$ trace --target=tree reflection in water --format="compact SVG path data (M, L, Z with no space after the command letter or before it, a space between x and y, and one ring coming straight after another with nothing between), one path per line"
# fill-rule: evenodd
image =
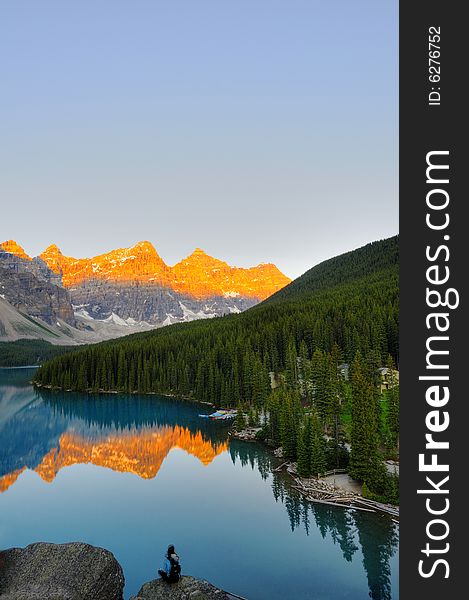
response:
M219 423L199 418L198 412L210 412L210 407L199 405L194 411L194 405L174 399L156 402L154 397L132 396L101 396L40 392L26 406L22 399L23 388L18 388L15 399L3 393L6 421L1 423L2 443L0 450L0 476L6 490L26 468L38 470L44 479L48 473L52 478L62 463L58 459L61 455L67 464L82 461L89 448L100 450L99 457L102 462L109 457L104 452L113 449L120 452L109 452L112 468L127 471L129 460L140 476L154 476L162 459L174 445L187 446L189 452L197 456L204 462L212 460L215 455L228 449L233 463L239 461L244 466L258 471L262 479L270 481L275 500L285 507L292 531L303 529L307 535L316 528L325 540L328 536L340 548L343 558L349 563L361 553L371 600L392 600L390 559L396 554L398 547L397 526L386 516L348 510L309 502L292 487L290 477L284 473L273 471L278 462L268 450L258 444L233 440L228 444L228 428L226 423ZM70 443L70 457L66 456L68 439ZM121 465L116 463L116 457L126 463ZM155 456L159 447L161 455ZM145 442L151 437L151 444ZM129 453L134 446L134 454Z
M354 518L358 531L359 539L363 554L363 564L367 575L370 592L370 597L374 600L388 600L392 599L390 577L390 567L389 563L390 559L394 554L398 545L398 535L395 527L391 519L384 517L371 522L366 513L357 513Z
M340 548L344 559L350 563L357 550L361 549L369 590L369 596L374 600L392 600L390 559L397 553L399 541L397 527L387 515L377 515L309 502L291 487L291 479L285 473L273 471L276 462L272 454L258 445L234 440L230 445L230 452L233 462L240 460L243 465L250 464L255 465L265 480L272 471L272 489L276 501L282 503L286 509L292 530L302 527L308 536L313 518L322 538L328 535Z

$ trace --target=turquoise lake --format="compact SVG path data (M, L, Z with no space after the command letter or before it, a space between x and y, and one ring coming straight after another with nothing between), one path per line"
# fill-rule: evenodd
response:
M229 440L229 424L205 420L198 415L211 412L210 406L157 396L73 394L35 391L29 383L34 369L0 369L0 547L24 546L36 541L63 542L82 541L111 550L123 567L126 580L125 598L137 593L143 583L157 576L167 544L174 544L182 562L183 573L206 579L220 587L252 600L392 600L398 599L398 526L387 516L309 503L297 495L286 475L271 472L280 462L260 444Z

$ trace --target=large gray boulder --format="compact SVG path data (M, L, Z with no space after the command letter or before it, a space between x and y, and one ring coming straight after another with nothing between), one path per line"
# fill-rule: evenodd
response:
M178 583L169 584L160 579L151 581L143 585L138 594L130 600L234 600L233 596L214 586L204 580L200 580L189 576L183 576Z
M23 548L13 548L0 552L0 600L123 600L124 578L122 568L110 551L79 542L64 544L36 543Z

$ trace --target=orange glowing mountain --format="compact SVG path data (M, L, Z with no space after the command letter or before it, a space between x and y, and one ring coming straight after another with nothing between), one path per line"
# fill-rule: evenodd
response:
M157 429L148 428L137 431L121 432L106 437L100 440L89 440L74 432L63 433L57 447L50 450L35 469L44 481L51 483L61 469L76 464L92 464L119 472L132 473L146 479L155 478L165 458L173 448L180 448L200 460L204 465L208 465L220 454L228 448L226 441L215 445L203 439L201 432L193 433L187 428L179 426L167 426ZM26 468L24 467L0 478L0 493L6 491Z
M22 467L24 468L19 469L0 477L0 493L5 492L9 487L15 483L18 478L26 469L26 467Z
M131 248L122 248L91 258L83 258L79 259L64 256L56 245L49 246L40 256L53 272L62 276L62 280L65 287L71 287L90 279L102 279L112 281L140 281L166 284L171 280L170 269L159 256L151 243L147 242L140 242Z
M32 261L31 257L27 255L22 247L13 240L8 240L0 244L0 248L6 252L13 254L18 257L22 259Z
M121 248L95 257L78 259L64 255L56 245L49 246L40 256L53 272L61 276L64 286L69 288L90 280L102 280L114 282L138 282L148 284L157 284L200 299L215 296L235 297L240 296L263 300L292 281L273 264L262 264L249 268L237 268L210 256L198 248L189 256L172 267L168 266L159 255L151 243L147 241L143 241L130 248ZM18 245L19 251L24 252Z
M270 296L292 281L271 263L245 268L234 267L223 261L210 256L200 248L173 266L167 265L150 242L142 241L129 248L121 248L90 258L76 258L64 255L57 245L50 245L39 257L31 258L13 239L0 244L0 281L5 289L2 299L23 313L46 322L54 331L44 333L44 328L31 333L31 326L27 323L27 335L46 339L55 343L69 342L70 336L79 343L99 341L170 324L242 312ZM20 335L10 315L0 330L0 337L15 340ZM71 327L66 330L62 327L61 320Z
M274 264L262 264L249 268L241 268L233 267L222 261L209 256L202 250L197 248L190 256L175 265L172 269L174 280L172 286L176 291L200 298L216 295L229 296L240 296L257 298L261 300L266 298L292 281L280 272Z

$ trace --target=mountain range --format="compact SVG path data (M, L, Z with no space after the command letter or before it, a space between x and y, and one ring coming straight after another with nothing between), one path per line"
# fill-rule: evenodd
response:
M64 255L54 243L37 257L30 257L14 239L0 244L0 340L7 341L24 338L43 339L56 344L70 344L94 342L174 323L206 318L241 312L265 299L289 283L290 279L279 271L275 265L268 263L249 268L237 268L210 256L198 247L190 256L171 267L166 264L149 241L142 241L129 248L120 248L92 258L75 258Z
M395 237L378 241L320 263L284 288L249 310L217 319L184 323L107 342L64 353L43 364L34 376L37 385L68 390L101 392L112 391L170 394L210 402L223 407L237 406L241 402L257 407L268 399L271 389L271 373L279 373L288 380L300 381L299 364L315 363L314 369L320 371L320 357L334 352L344 363L351 364L356 357L365 357L378 366L385 364L390 355L397 365L399 358L399 238Z

